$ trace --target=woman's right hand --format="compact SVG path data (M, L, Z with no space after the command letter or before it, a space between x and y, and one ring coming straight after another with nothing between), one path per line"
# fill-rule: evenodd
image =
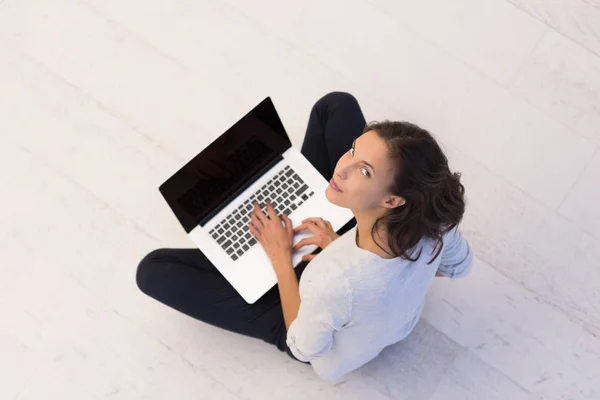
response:
M302 239L292 248L292 253L307 245L316 245L322 249L326 247L335 240L340 237L333 229L331 224L321 218L308 218L302 221L302 224L294 228L294 234L307 229L311 231L315 236ZM313 254L308 254L302 257L303 260L311 261L317 255Z

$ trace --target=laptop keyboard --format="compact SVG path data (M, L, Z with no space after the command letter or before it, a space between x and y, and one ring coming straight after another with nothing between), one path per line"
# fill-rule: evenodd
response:
M269 200L273 205L278 215L283 214L289 215L311 197L314 193L296 172L288 165L253 194L235 210L227 216L209 232L211 236L230 257L234 262L258 242L249 230L250 218L254 201L258 202L262 211L266 214L266 201Z

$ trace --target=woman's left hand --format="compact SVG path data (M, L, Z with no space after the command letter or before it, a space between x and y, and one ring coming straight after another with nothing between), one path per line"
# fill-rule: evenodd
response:
M270 201L266 201L266 206L269 219L264 214L256 201L251 215L251 220L249 226L251 232L262 246L267 254L274 267L285 261L291 261L292 247L294 233L291 220L284 214L279 217ZM282 220L285 225L282 225Z

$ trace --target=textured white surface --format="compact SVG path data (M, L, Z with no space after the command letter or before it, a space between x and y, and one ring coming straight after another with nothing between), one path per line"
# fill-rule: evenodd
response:
M600 55L600 25L598 22L600 18L600 5L597 0L508 0L508 1L555 30L576 43L588 49L598 55Z
M567 127L594 142L600 145L600 105L598 101L600 97L600 57L584 48L575 45L568 39L555 32L550 30L538 44L535 50L526 58L510 84L511 89L532 104Z
M597 1L473 0L408 2L385 0L315 1L69 0L0 0L0 254L0 399L262 399L267 397L289 399L600 399L600 216L596 208L600 198L600 79L600 13ZM335 385L320 381L308 366L295 362L269 345L192 320L140 294L133 279L138 260L154 247L191 245L157 192L157 187L170 174L264 96L271 95L296 146L300 147L311 105L330 90L350 91L358 98L368 119L408 119L433 131L447 149L452 169L462 172L469 202L463 230L477 257L471 277L460 281L436 280L430 292L423 319L411 335Z

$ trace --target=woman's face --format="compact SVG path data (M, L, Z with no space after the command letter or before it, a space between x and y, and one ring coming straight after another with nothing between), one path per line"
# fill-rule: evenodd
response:
M389 208L393 205L389 203L390 197L395 197L395 204L403 204L404 200L393 195L386 190L390 185L394 170L387 156L388 151L385 143L375 131L367 131L355 140L352 147L338 160L332 179L341 191L336 191L330 184L327 188L325 193L328 200L333 204L356 211L374 210L382 207Z

